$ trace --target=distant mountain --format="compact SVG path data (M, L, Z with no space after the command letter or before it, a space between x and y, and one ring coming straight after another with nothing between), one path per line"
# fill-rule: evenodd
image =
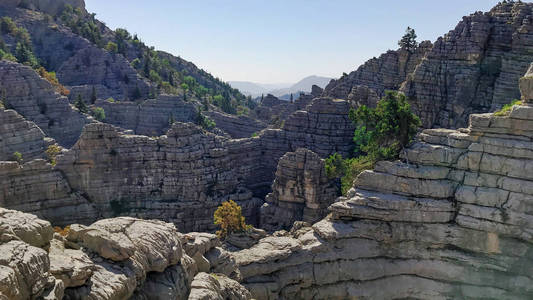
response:
M229 81L228 83L234 88L239 89L240 92L246 95L250 95L254 97L260 96L262 94L271 94L277 97L288 97L291 93L295 96L301 92L310 92L313 84L323 88L329 83L332 78L318 76L312 75L313 76L308 76L294 84L264 84L245 81Z

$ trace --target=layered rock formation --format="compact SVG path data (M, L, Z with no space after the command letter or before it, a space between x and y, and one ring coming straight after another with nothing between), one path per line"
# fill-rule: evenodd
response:
M325 173L325 161L312 151L305 149L299 149L295 152L290 152L281 157L278 163L275 179L272 188L273 192L267 195L265 199L266 203L261 207L260 224L260 228L271 230L290 229L295 221L302 221L313 223L323 218L327 213L327 209L332 202L337 198L337 188L333 181L328 179Z
M5 184L2 206L36 214L56 224L82 223L87 224L102 216L107 217L123 215L162 219L176 224L181 231L206 230L214 229L212 217L214 211L221 201L232 199L242 205L248 222L257 225L259 211L262 201L254 196L262 197L270 191L278 159L286 153L305 146L325 158L336 151L345 155L351 150L353 126L348 117L348 102L319 97L304 111L299 111L288 119L283 129L265 129L258 137L233 140L208 133L193 124L175 123L165 136L157 138L127 134L110 124L96 123L87 125L76 144L57 158L57 165L53 167L40 160L20 167L15 163L6 163L1 177ZM50 182L56 182L54 190L49 188ZM69 218L64 218L63 213L68 213Z
M34 123L26 120L16 112L13 110L5 110L0 108L0 160L5 161L12 160L14 159L13 155L16 151L21 154L23 159L30 160L37 158L44 158L44 154L49 145L53 144L53 140L45 137L45 136L41 129Z
M78 142L68 151L58 158L57 167L63 172L73 188L84 192L104 215L123 214L143 217L164 219L175 223L181 231L203 230L213 228L212 217L214 211L220 202L229 198L242 202L247 216L253 221L254 207L258 207L262 201L252 198L252 193L245 188L247 182L254 182L253 173L260 174L260 153L254 140L229 140L206 132L192 124L176 122L166 135L158 138L123 134L114 126L104 123L87 125Z
M257 120L247 116L236 116L223 113L211 110L203 113L210 118L216 123L216 127L222 130L227 133L233 138L244 138L251 137L255 133L257 134L258 132L267 127L267 124L259 120Z
M145 98L148 94L151 85L147 80L142 78L122 55L111 53L96 46L86 39L73 33L70 29L63 25L50 20L45 17L48 8L55 10L63 7L64 3L73 1L57 1L57 5L46 5L48 1L41 1L31 0L35 3L39 2L38 6L30 5L30 8L45 7L44 12L18 8L4 3L0 3L0 15L10 17L20 26L28 30L30 34L35 54L43 63L49 71L55 71L59 81L71 91L70 98L75 99L79 94L88 102L94 87L99 98L131 99L137 91ZM5 38L7 46L14 51L16 45L9 43L10 39ZM83 1L78 1L78 6L83 7Z
M362 85L371 90L372 97L368 103L363 103L371 106L375 106L375 101L382 97L386 90L398 90L409 74L411 74L422 60L427 52L431 50L432 46L430 41L425 41L420 44L418 48L412 52L405 49L394 50L390 50L376 58L371 59L365 63L356 70L336 80L332 80L325 88L323 94L331 97L355 101L359 98L364 97L358 93L368 94L369 92L360 91ZM374 93L378 98L374 98Z
M532 247L530 203L533 195L533 125L533 106L515 106L508 116L496 116L491 114L471 115L469 128L462 130L426 130L421 133L418 141L402 155L402 161L378 163L374 171L365 171L356 179L355 186L349 193L330 206L331 216L309 227L295 227L288 235L267 237L251 248L235 253L245 285L256 299L300 298L327 299L335 298L386 299L406 298L427 299L527 299L533 297L532 280L529 270L533 264L530 258Z
M125 129L131 129L138 135L157 136L162 135L170 128L170 124L175 121L180 122L196 122L197 110L193 103L183 101L181 97L168 95L161 95L156 99L143 101L139 103L127 101L114 102L104 101L97 101L95 105L103 108L105 112L105 118L104 122L118 126Z
M487 13L479 12L463 18L456 28L437 40L431 50L406 82L402 89L411 100L413 106L422 119L424 126L447 127L457 127L465 125L469 114L489 111L520 97L517 86L518 80L525 72L533 58L530 50L533 40L529 33L533 28L531 22L533 4L521 2L502 2Z
M228 277L238 273L234 260L227 252L216 246L221 243L215 236L207 234L191 234L183 237L173 225L159 221L149 221L130 218L103 219L87 227L75 224L55 234L49 222L38 219L32 215L0 208L0 297L8 299L173 299L250 299L250 293L235 280ZM207 267L198 259L203 258Z
M100 215L93 204L89 202L85 195L80 192L74 191L67 180L59 170L55 169L44 160L39 159L29 161L21 165L13 161L0 161L0 207L10 208L33 213L40 217L50 221L57 225L67 225L75 222L88 223L95 221Z
M84 125L91 122L86 116L73 109L70 105L68 99L55 92L54 88L49 82L42 78L33 70L30 67L4 60L0 60L0 90L2 94L3 103L6 108L14 109L26 119L33 122L49 136L53 138L62 145L68 147L74 144L78 138Z

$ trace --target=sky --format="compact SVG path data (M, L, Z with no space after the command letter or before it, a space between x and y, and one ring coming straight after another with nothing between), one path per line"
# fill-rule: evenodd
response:
M190 0L85 0L87 10L96 14L98 19L104 22L111 28L125 28L131 33L137 33L140 39L148 45L184 58L225 81L249 81L261 83L293 83L309 75L316 75L337 78L344 72L349 73L367 60L388 50L398 48L397 43L409 25L415 29L419 40L435 40L454 28L463 16L479 11L489 11L499 0L383 0L379 1L365 0Z

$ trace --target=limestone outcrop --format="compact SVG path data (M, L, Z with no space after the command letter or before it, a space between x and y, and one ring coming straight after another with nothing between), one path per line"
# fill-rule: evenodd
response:
M483 113L491 111L521 96L517 84L519 79L526 71L533 58L530 48L533 43L530 33L533 29L531 22L533 4L520 1L501 2L487 13L478 12L463 18L456 28L437 40L431 50L404 84L402 89L411 101L412 106L421 118L425 127L455 128L467 125L468 116L473 113Z
M248 182L258 180L251 175L255 172L260 173L260 153L255 140L231 140L208 133L193 124L176 122L166 135L156 138L121 133L119 129L109 124L99 123L86 126L78 142L57 159L57 168L61 170L73 189L83 192L104 216L125 215L163 219L170 222L174 222L181 231L214 229L212 218L215 208L224 200L232 199L242 204L246 215L253 224L255 208L259 207L262 201L256 198L246 188Z
M263 129L267 127L267 123L255 119L248 116L237 116L231 115L216 111L211 110L203 113L210 118L216 123L216 127L222 130L227 133L233 138L244 138L251 137L254 133L257 134Z
M7 110L0 108L0 160L3 161L14 160L13 155L16 151L21 154L23 159L30 160L37 158L44 158L44 154L49 145L54 143L53 139L47 138L41 129L34 123L26 120L14 110Z
M390 50L376 58L371 59L366 62L356 70L336 80L332 80L324 89L323 95L343 99L356 101L360 98L369 93L369 91L361 90L361 86L365 87L370 90L372 97L363 104L374 106L379 98L383 97L386 90L398 90L409 74L411 74L422 60L427 52L431 51L432 45L430 41L423 41L416 50L412 52L405 49Z
M203 233L179 234L173 224L155 221L126 218L103 219L89 226L73 224L56 234L48 221L41 220L33 215L0 208L0 293L0 297L10 299L251 299L251 295L238 281L238 271L232 255L220 248L220 241L213 235ZM200 272L201 262L189 256L208 257L206 261L211 266ZM222 264L231 267L221 268Z
M67 225L73 223L90 223L101 217L93 203L89 202L85 195L78 191L73 190L70 184L60 171L54 168L43 159L35 159L27 162L21 165L17 162L13 161L0 161L0 207L14 209L35 214L42 218L50 221L56 225Z
M67 147L73 145L78 138L84 125L92 121L71 107L67 98L57 93L49 82L39 76L34 70L27 66L5 60L0 60L0 90L4 94L2 95L5 108L13 109L24 117L26 120L34 122L48 136L53 138L60 144Z
M290 116L282 129L264 129L258 137L234 140L208 133L191 123L175 123L166 135L157 138L129 134L110 124L100 123L88 124L75 145L57 157L57 165L53 167L44 161L31 161L21 167L15 162L4 163L0 177L4 185L4 193L0 202L3 207L34 213L56 225L75 223L89 224L98 218L124 215L149 219L154 218L172 222L183 232L215 229L211 217L221 201L232 199L242 205L248 223L257 224L260 206L264 203L257 196L262 197L270 191L278 159L286 153L305 146L323 157L336 152L346 154L351 150L353 126L348 117L349 104L345 101L317 98L303 111L299 111Z
M334 201L337 197L337 188L334 182L329 179L325 173L325 161L312 151L303 148L293 152L287 153L279 160L275 178L272 188L273 192L268 194L265 199L266 203L261 207L260 222L260 228L271 230L290 229L295 221L302 221L313 223L325 217L327 213L327 209Z
M417 142L403 153L401 161L378 163L373 171L366 171L358 176L353 189L330 206L331 215L310 227L295 227L291 232L267 237L251 248L234 253L244 284L256 299L329 299L333 298L386 299L408 298L429 299L527 299L533 296L532 279L528 271L533 265L529 255L532 250L530 203L533 196L533 128L533 105L514 106L507 116L498 116L491 114L471 115L469 128L460 130L429 129L422 132Z
M170 128L170 124L175 121L180 122L196 122L197 110L193 102L184 102L181 97L168 95L161 95L156 99L146 100L139 103L128 101L116 101L114 102L98 100L95 105L104 109L105 113L105 118L104 122L126 129L131 129L137 134L151 136L159 136L164 134Z

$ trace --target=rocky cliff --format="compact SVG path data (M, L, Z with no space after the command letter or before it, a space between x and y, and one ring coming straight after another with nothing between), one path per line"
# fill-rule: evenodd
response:
M428 41L423 41L415 51L409 51L404 49L394 50L390 50L376 58L371 59L365 63L356 70L336 80L332 80L325 88L323 94L331 97L349 100L356 100L359 94L358 90L363 86L371 90L371 91L378 96L367 103L371 106L375 106L375 102L384 95L386 90L398 90L408 75L414 71L416 67L422 60L425 54L431 50L432 44Z
M290 229L295 221L304 221L312 224L326 216L328 207L337 197L337 188L334 182L327 178L325 171L325 162L315 153L306 149L301 148L294 152L289 152L279 159L276 173L276 177L273 183L272 192L267 195L265 199L266 203L261 207L260 216L260 227L271 231L283 229Z
M91 122L87 117L71 107L67 98L57 93L49 82L41 77L31 68L17 63L1 60L0 63L0 91L2 91L2 98L5 108L14 109L26 119L33 122L49 136L53 138L62 145L68 147L74 144L78 138L84 125Z
M533 130L533 105L526 103L521 106L516 106L506 115L481 114L470 116L470 128L459 130L431 129L422 131L418 141L403 154L401 161L378 163L373 171L366 171L358 176L353 189L330 206L331 215L310 227L295 226L290 233L281 233L262 239L256 246L234 253L245 285L256 299L330 299L334 298L383 299L411 298L420 299L527 299L533 297L532 280L529 270L533 264L530 258L532 237L531 202L533 195ZM524 100L531 101L531 76L521 81Z
M518 79L524 74L533 58L530 48L533 42L531 38L533 4L520 1L503 1L488 12L478 12L463 18L454 29L436 40L432 45L428 42L422 42L416 51L411 53L406 50L389 51L378 58L371 59L351 73L331 82L325 89L324 95L353 101L359 105L363 104L373 106L386 89L400 90L407 95L413 108L421 118L424 127L460 128L467 125L469 115L473 113L483 113L493 111L519 97L520 93L517 87Z
M478 12L463 18L456 28L436 41L432 49L404 84L402 89L410 99L413 107L421 117L425 127L458 127L466 125L469 114L485 112L498 108L520 96L517 86L518 80L525 72L533 59L533 55L530 50L533 40L530 33L533 29L531 24L533 3L513 2L502 2L487 13Z
M35 123L25 120L23 117L13 110L7 110L0 108L0 161L14 160L13 154L17 152L21 154L23 159L30 160L37 158L44 158L45 152L49 145L54 143L53 139L47 138L43 132Z

